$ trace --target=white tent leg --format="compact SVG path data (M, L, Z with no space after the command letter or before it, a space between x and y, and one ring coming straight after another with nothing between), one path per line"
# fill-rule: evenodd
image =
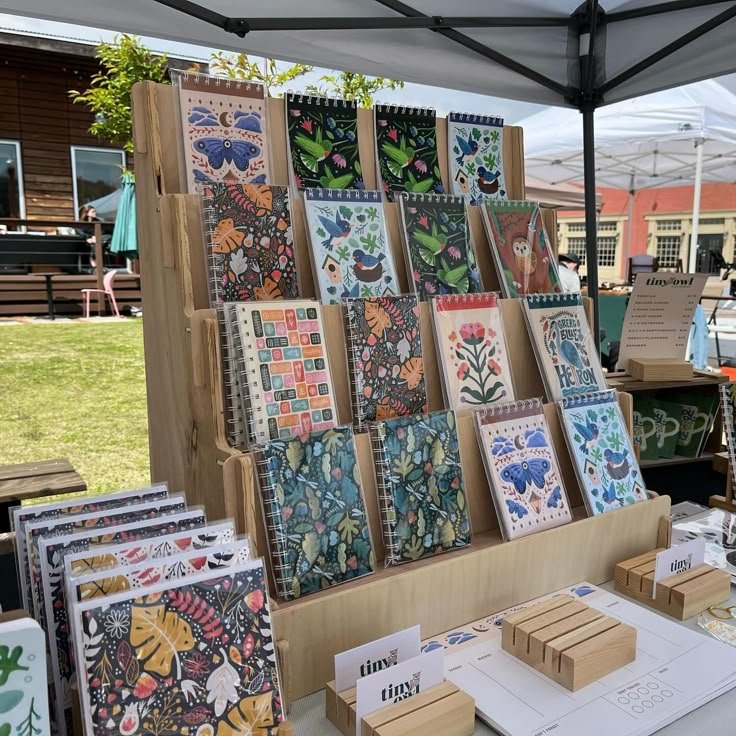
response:
M688 272L694 273L696 269L697 250L699 223L702 177L704 146L704 139L695 140L696 152L696 165L695 180L693 202L693 213L689 252Z

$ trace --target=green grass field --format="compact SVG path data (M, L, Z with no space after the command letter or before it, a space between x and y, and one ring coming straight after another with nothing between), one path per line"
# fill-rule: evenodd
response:
M125 489L149 484L148 437L142 327L142 319L98 323L68 322L0 326L0 464L12 464L66 457L87 482L90 489L101 490Z

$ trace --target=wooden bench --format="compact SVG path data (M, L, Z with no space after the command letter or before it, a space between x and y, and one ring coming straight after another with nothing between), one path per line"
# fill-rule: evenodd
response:
M86 483L66 458L39 462L0 466L0 504L6 504L19 502L25 499L48 495L64 494L86 490Z

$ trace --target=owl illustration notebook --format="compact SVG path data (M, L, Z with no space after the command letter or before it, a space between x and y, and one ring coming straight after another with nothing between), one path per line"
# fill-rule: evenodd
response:
M418 301L414 294L392 297L378 297L370 299L350 299L345 302L347 353L353 403L353 416L357 431L365 431L369 421L427 412L427 404Z
M426 301L435 295L477 293L483 291L470 232L463 198L446 195L401 194L398 198L402 224L403 244L410 287L418 296L421 301Z
M565 397L578 395L606 389L607 385L590 329L580 294L541 294L528 296L521 301L530 337L544 383L548 400L555 401Z
M291 174L294 185L299 188L350 189L364 189L363 175L359 157L357 116L357 102L288 92L285 98L289 153Z
M351 427L338 427L264 444L260 452L260 491L271 556L272 569L278 595L286 599L297 598L372 573L375 569L375 560Z
M248 81L239 81L199 74L174 72L171 79L178 90L179 111L183 154L181 158L182 176L190 193L196 193L198 185L208 182L243 182L259 184L270 183L270 169L267 142L266 102L262 85Z
M507 199L504 171L503 148L503 119L499 117L450 112L447 119L448 129L448 159L450 171L450 186L453 194L463 196L470 205L480 205L484 197L503 200Z
M580 396L564 398L558 404L562 426L589 515L595 515L646 500L646 490L625 422L618 403L615 390L607 390Z
M531 399L477 411L474 416L477 434L494 504L504 539L511 540L570 522L572 517L569 501L564 487L541 400Z
M395 565L467 546L471 541L470 519L461 465L455 414L452 410L387 419L370 426L380 510L383 525L386 565Z
M388 296L400 292L392 253L387 236L381 194L377 192L350 190L307 189L304 193L305 208L315 281L319 286L320 297L323 304L337 304L346 298Z
M458 416L469 414L481 406L514 401L514 389L498 297L497 293L489 292L480 294L441 296L432 299L432 313L437 352L442 370L445 405L455 410Z
M561 293L561 288L555 255L550 246L550 242L544 227L539 206L536 202L524 201L501 201L484 197L481 206L484 224L496 265L503 295L507 298L516 298L527 294L544 293Z

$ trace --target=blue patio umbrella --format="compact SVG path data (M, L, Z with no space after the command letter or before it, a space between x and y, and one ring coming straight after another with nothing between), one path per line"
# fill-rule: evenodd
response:
M119 253L130 259L138 258L137 226L134 176L127 172L122 178L120 197L115 224L110 245L110 252Z

